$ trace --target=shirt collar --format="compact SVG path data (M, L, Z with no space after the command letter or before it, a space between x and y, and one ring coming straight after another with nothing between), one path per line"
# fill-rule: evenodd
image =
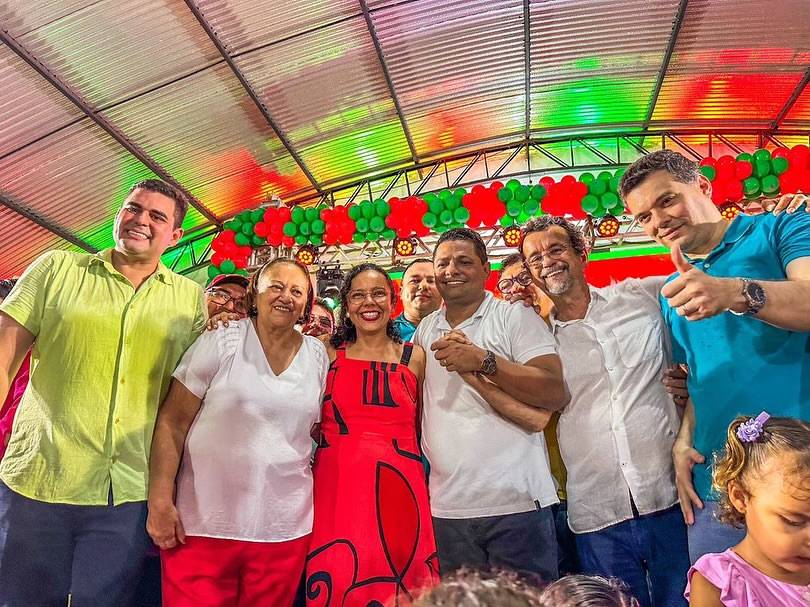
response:
M584 321L591 312L597 300L600 302L606 300L600 289L588 284L590 295L590 301L584 318L578 319L574 319L567 321L561 321L556 319L556 309L553 307L549 315L549 321L552 333L556 333L557 328L566 326Z
M112 262L112 256L113 248L106 248L89 257L89 265L99 264L105 267L110 273L121 274L115 268ZM165 284L170 285L174 284L174 273L159 260L158 266L153 275L159 280Z
M471 316L460 323L456 328L458 328L467 324L476 319L483 317L494 299L494 295L490 291L485 291L484 299L476 310ZM450 328L446 318L446 306L444 303L438 312L439 316L439 320L438 324L440 328Z
M706 256L706 259L717 255L727 248L735 244L753 229L755 217L740 213L734 219L727 228L720 243ZM687 259L691 261L688 255L686 255Z

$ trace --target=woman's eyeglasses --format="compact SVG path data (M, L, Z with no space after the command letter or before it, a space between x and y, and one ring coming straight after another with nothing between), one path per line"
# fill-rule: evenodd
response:
M232 300L234 309L239 312L247 312L246 302L244 297L235 297L226 291L218 289L212 289L206 292L208 296L215 304L223 306Z

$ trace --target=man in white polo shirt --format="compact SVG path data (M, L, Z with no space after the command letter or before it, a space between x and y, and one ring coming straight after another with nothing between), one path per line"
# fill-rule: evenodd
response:
M534 280L555 303L550 318L572 399L561 414L558 426L559 446L567 472L568 522L575 535L580 564L584 572L619 578L627 583L642 607L684 605L683 582L689 568L686 527L679 509L671 451L681 421L661 379L670 355L658 298L666 277L631 279L603 288L590 287L585 280L586 244L580 230L563 218L546 215L528 223L522 230L521 251Z
M490 269L484 243L476 232L461 227L447 231L439 238L434 254L435 281L446 305L420 322L413 341L434 353L427 358L423 395L423 449L431 465L430 482L431 506L441 569L444 574L460 567L503 567L536 574L548 580L557 578L557 554L553 516L550 507L558 501L542 432L553 410L561 408L568 398L552 336L542 319L529 309L494 298L484 287Z

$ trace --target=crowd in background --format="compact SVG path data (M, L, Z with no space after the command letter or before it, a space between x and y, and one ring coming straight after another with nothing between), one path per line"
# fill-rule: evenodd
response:
M692 162L675 152L659 151L637 160L622 177L620 194L646 234L670 249L676 271L672 276L630 279L599 289L586 283L588 244L577 227L562 217L543 216L524 225L518 252L502 262L497 297L484 288L491 269L486 247L478 232L460 227L441 234L431 257L416 259L405 268L399 293L404 313L394 318L398 293L387 271L372 263L357 264L344 276L336 315L316 294L308 269L291 258L275 258L249 276L218 275L204 289L162 265L160 255L180 239L188 201L180 191L156 179L134 185L114 220L115 247L93 255L54 250L38 258L15 284L4 280L0 316L0 428L5 453L0 464L0 606L144 604L143 568L159 551L162 600L167 606L350 605L547 605L734 606L810 604L810 212L803 194L785 195L770 212L725 220L711 199L711 185Z

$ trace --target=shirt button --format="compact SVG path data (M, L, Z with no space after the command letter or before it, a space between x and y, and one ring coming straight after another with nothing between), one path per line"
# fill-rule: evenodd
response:
M123 377L120 381L121 386L122 385L125 384L125 380Z
M121 423L120 422L120 418L116 418L114 423L117 424Z

